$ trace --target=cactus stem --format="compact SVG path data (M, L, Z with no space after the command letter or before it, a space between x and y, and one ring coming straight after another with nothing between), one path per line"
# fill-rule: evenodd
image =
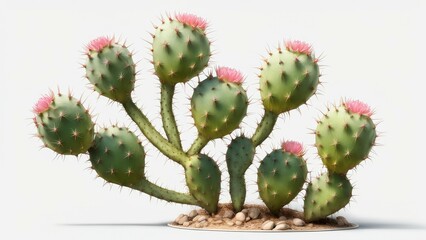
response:
M178 149L182 150L182 148L180 136L173 111L173 97L175 90L175 85L163 83L161 83L161 113L163 124L164 129L166 133L168 140Z
M190 156L194 155L199 154L203 147L204 148L206 146L209 141L210 140L200 135L198 135L198 136L193 143L187 152L187 155Z
M278 116L276 113L269 111L265 109L265 112L262 119L257 128L253 136L252 135L252 140L255 147L259 145L270 135L277 120Z

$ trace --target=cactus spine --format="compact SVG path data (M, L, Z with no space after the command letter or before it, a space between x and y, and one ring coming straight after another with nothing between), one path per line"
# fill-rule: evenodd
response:
M34 107L34 121L40 138L45 146L60 154L73 155L88 153L92 167L100 177L110 183L132 188L166 201L201 206L211 213L217 212L221 186L221 173L214 159L200 152L209 141L227 136L238 128L246 115L249 102L246 91L242 84L244 77L239 71L226 67L215 67L215 74L209 75L195 87L191 100L191 112L198 135L189 149L183 149L179 131L173 111L173 98L177 84L184 84L202 73L208 65L211 56L210 43L206 34L207 22L203 19L191 14L177 14L163 19L152 35L152 64L161 85L161 115L165 136L158 131L132 99L136 78L136 65L133 60L133 54L125 45L108 37L100 37L90 42L86 49L86 61L83 65L87 78L96 92L112 101L120 103L145 137L163 154L180 165L184 170L188 192L178 192L163 188L149 181L145 175L145 150L135 133L124 127L113 126L96 129L88 110L74 97L60 93L43 96ZM287 41L283 47L279 47L265 58L259 74L260 93L265 112L252 137L237 136L231 142L226 153L226 162L229 173L230 193L234 210L242 211L246 196L245 172L253 162L256 149L271 133L280 114L288 112L306 103L315 92L319 83L319 67L310 45L300 41ZM348 203L352 195L352 187L345 174L366 158L375 142L376 134L369 107L358 101L345 101L343 105L332 109L319 121L316 131L316 147L321 158L328 171L307 186L304 209L306 221L319 220L337 211ZM300 143L289 141L282 143L282 148L273 150L261 161L257 174L260 197L273 214L278 214L282 208L296 197L302 189L307 177L307 167L303 156L304 150Z

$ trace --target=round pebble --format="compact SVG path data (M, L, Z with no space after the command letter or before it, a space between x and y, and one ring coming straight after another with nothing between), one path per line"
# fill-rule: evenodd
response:
M246 215L242 212L238 212L235 216L235 220L237 221L241 221L241 222L245 221L246 217Z
M248 216L252 219L257 219L260 215L260 210L257 208L252 208L248 209Z
M197 222L198 223L195 223L194 227L196 228L200 228L201 226L201 224Z
M189 218L193 218L198 215L198 212L195 210L191 210L193 211L189 212L188 216Z
M226 210L223 215L223 218L229 218L230 219L234 217L234 212L231 210Z
M187 221L182 224L184 227L188 227L190 224L191 223Z
M226 224L229 226L233 226L234 224L235 223L231 221L227 221Z
M196 221L201 222L207 220L207 216L203 215L198 215L201 217L198 217Z
M220 224L223 223L223 220L217 220L212 223L216 224Z
M290 229L290 226L288 224L282 223L281 224L277 224L273 230L285 230Z
M188 216L186 215L183 216L179 219L177 223L180 225L183 225L184 222L188 222L189 220Z
M267 221L266 221L262 224L261 229L264 230L271 230L275 227L275 223L273 221L269 220Z
M184 214L180 214L175 220L174 222L178 223L180 218L184 216Z
M241 221L237 221L236 220L235 225L239 226L242 225L243 222Z
M305 224L305 223L302 219L296 218L293 219L293 224L296 226L304 226Z
M337 225L341 227L350 225L348 221L347 221L345 217L341 216L340 216L336 217L336 219Z

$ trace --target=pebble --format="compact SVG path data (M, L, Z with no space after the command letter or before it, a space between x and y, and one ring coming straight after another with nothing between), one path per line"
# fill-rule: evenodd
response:
M198 215L208 215L209 213L204 209L198 209L197 211Z
M201 224L197 222L198 223L195 223L194 227L196 228L200 228L201 226Z
M187 221L182 224L184 227L188 227L190 224L191 223Z
M185 222L188 222L189 220L189 219L187 215L182 216L180 219L179 219L177 223L180 225L181 225Z
M293 219L293 224L296 226L304 226L305 224L305 223L302 219L296 218Z
M235 220L238 221L244 222L246 218L246 215L242 212L238 212L235 216Z
M209 222L205 221L204 221L200 223L202 227L207 227L209 224Z
M242 213L246 214L248 213L248 209L244 209L240 212L244 212Z
M273 230L285 230L290 229L290 226L289 225L285 223L280 223L282 224L277 224Z
M206 220L209 222L209 223L214 221L214 219L210 217Z
M216 224L220 224L223 223L223 220L217 220L212 223Z
M260 215L260 210L257 208L252 208L248 209L248 216L252 219L257 219Z
M279 219L279 220L284 221L282 220L286 220L288 219L284 216L280 216Z
M204 215L200 215L200 217L196 220L199 222L201 222L207 220L208 217Z
M193 211L189 212L188 216L189 218L193 218L198 215L198 212L195 210L191 210Z
M236 220L235 225L239 226L243 224L243 222L241 221L237 221Z
M247 222L251 220L251 218L250 217L246 217L245 221Z
M234 224L235 223L231 221L227 221L226 224L229 226L233 226Z
M336 219L337 225L341 227L350 225L350 224L346 219L346 218L342 216L340 216L336 217Z
M184 214L180 214L175 220L176 223L180 221L178 220L185 215Z
M223 215L223 218L229 218L229 219L233 218L234 214L235 213L231 210L226 210Z
M278 221L276 224L276 225L285 224L286 224L286 221Z
M313 223L309 223L308 225L307 223L307 227L313 227Z
M266 221L262 224L261 229L264 230L271 230L275 227L275 223L273 221L269 220L267 221Z

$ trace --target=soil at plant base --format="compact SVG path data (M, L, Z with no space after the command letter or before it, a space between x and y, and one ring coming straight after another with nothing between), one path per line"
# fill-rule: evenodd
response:
M312 223L305 223L303 219L303 212L287 208L283 208L278 216L272 215L264 205L246 204L241 212L237 213L234 212L231 204L219 204L219 211L215 214L210 214L203 209L193 210L188 213L179 215L174 222L170 223L170 226L175 227L193 229L217 230L230 231L245 231L262 230L266 231L270 230L279 231L313 231L336 230L341 230L355 228L358 226L350 223L342 216L334 218L328 218Z

